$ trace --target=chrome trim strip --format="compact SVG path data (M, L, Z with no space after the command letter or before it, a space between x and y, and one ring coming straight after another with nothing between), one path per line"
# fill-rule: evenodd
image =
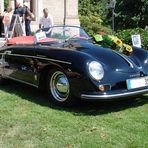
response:
M41 57L42 56L31 56L27 55L15 54L9 54L7 55L13 56L22 57L31 58L35 58L45 60L56 62L67 64L69 64L69 65L73 63L69 62L68 62L54 59Z
M121 54L115 51L114 52L124 59L130 66L132 68L134 68L134 66L132 62L124 56Z
M38 86L34 84L32 84L28 82L22 81L24 80L19 80L15 78L8 76L3 77L9 79L10 79L18 82L26 84L32 86L36 88L38 88Z
M46 56L42 55L36 55L37 57L46 58Z
M87 100L91 99L95 99L93 100L101 99L99 100L103 99L101 100L106 99L115 99L121 97L126 97L134 95L145 94L143 93L148 93L148 89L143 89L145 90L140 90L132 92L125 92L117 94L113 94L107 95L106 94L102 95L92 95L82 94L81 97L83 99L87 99L85 100L89 99Z

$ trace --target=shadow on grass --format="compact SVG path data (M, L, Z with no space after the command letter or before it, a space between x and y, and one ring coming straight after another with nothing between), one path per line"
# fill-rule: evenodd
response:
M134 99L128 99L120 101L109 101L105 102L95 101L81 101L79 104L79 105L71 107L62 107L56 106L50 103L50 101L48 100L46 95L42 92L35 88L33 88L29 86L14 82L10 82L10 83L11 84L7 85L0 86L0 90L1 90L8 93L17 95L18 96L22 99L27 100L33 102L42 106L48 107L59 110L71 112L77 116L86 115L97 115L106 114L112 112L117 112L128 108L132 108L136 107L141 106L148 103L148 95L143 95Z

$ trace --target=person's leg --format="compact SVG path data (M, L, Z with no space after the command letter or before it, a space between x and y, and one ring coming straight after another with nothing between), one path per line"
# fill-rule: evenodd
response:
M2 26L0 24L0 38L2 35Z
M30 25L31 21L29 19L28 26L28 34L31 35L31 29Z
M9 36L8 31L9 33L10 24L7 25L7 30L6 35L8 39Z
M5 38L7 39L8 37L8 33L10 25L8 24L6 25L4 25Z
M25 31L26 32L25 30L26 26L25 28L25 24L26 23L22 22L22 17L19 17L21 25L22 25L23 35L24 36L26 35Z
M27 37L27 21L25 19L25 31Z
M7 35L7 25L4 25L4 28L5 38L9 37Z
M26 36L30 36L31 34L31 30L30 25L31 21L29 20L25 20L25 26Z
M2 16L0 16L0 38L2 35Z

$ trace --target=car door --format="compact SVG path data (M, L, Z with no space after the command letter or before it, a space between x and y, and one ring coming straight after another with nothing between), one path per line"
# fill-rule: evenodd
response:
M15 46L10 48L5 52L5 60L8 64L6 65L4 69L5 75L11 79L13 79L17 81L22 81L20 82L26 83L35 86L39 85L38 84L38 77L37 70L35 64L34 49L35 51L34 46L23 46L25 47L19 46Z

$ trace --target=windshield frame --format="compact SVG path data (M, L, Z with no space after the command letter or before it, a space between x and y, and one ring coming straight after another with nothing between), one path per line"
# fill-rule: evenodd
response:
M44 28L38 29L35 33L35 34L41 32L45 32L48 39L49 38L53 38L59 40L61 42L65 42L71 40L90 40L91 38L90 34L89 36L88 34L82 27L73 25L56 25L48 28ZM65 28L68 28L79 29L79 33L81 34L70 35L72 36L66 36L66 35L64 36L64 30L62 30L63 29ZM51 35L50 32L51 34L53 29L54 29L58 28L56 29L61 28L61 32L62 31L63 34L58 33L57 31L57 34L61 35L61 38L57 38L57 37ZM65 32L67 31L66 29Z

